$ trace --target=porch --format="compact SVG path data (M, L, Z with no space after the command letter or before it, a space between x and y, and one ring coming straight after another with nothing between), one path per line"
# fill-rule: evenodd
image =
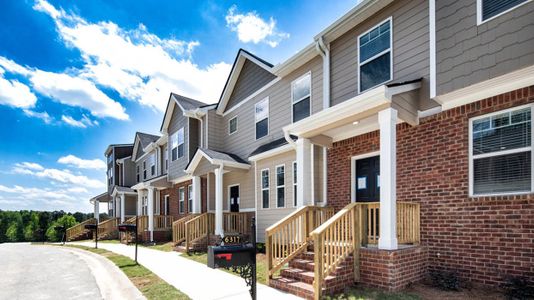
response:
M139 240L143 242L164 241L168 241L174 218L173 216L167 215L155 215L151 218L147 215L143 215L139 216L135 216L128 219L123 223L128 224L138 224L138 236ZM130 233L120 233L120 240L124 243L134 242L134 235ZM151 231L149 226L150 220L152 219L153 224L153 228ZM152 235L152 240L150 239Z

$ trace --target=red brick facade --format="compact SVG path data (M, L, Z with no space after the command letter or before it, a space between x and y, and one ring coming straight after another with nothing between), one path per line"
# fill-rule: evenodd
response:
M174 185L170 188L160 191L160 210L163 214L165 204L164 199L165 195L169 195L169 215L173 216L175 221L189 214L189 208L188 195L189 191L188 186L192 184L192 180L188 180ZM204 177L201 180L201 211L206 213L207 185L207 181ZM184 187L184 213L180 214L179 209L179 199L178 190L180 187Z
M525 104L534 102L534 86L489 98L467 105L455 108L420 120L420 125L412 127L406 124L397 125L397 200L421 203L421 242L428 250L428 265L457 271L461 277L485 284L497 284L503 282L503 278L508 275L534 277L534 199L533 194L485 197L469 197L468 190L468 156L468 127L470 118ZM328 203L338 210L350 202L351 194L351 157L379 150L379 132L373 132L335 143L328 153Z

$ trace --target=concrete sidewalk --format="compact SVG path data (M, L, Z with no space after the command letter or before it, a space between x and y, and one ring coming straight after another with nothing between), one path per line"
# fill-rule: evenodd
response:
M180 253L174 252L165 252L139 247L138 250L138 262L147 268L164 280L186 294L193 299L250 299L249 290L244 280L238 276L233 275L220 270L211 269L204 265L186 258L182 257ZM278 300L287 299L302 299L293 295L274 289L262 284L257 284L258 299L262 299L269 300L274 299ZM134 246L128 246L121 244L98 243L99 248L105 249L134 259ZM72 242L72 244L94 247L94 243L88 242Z

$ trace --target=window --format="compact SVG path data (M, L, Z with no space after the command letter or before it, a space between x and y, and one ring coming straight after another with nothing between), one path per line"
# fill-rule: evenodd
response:
M261 180L262 200L262 207L265 208L269 208L269 171L270 170L266 169L261 171Z
M170 201L169 197L170 197L169 195L165 195L164 198L164 215L169 215L170 209Z
M276 169L276 181L277 201L277 207L284 207L285 205L285 166L281 165L283 166L277 166Z
M392 56L391 45L392 41L391 32L391 18L376 26L358 37L358 52L359 74L359 89L360 93L370 89L391 80L392 76Z
M255 123L256 139L259 139L267 135L268 135L268 129L269 107L269 99L267 98L255 104Z
M182 126L176 133L171 136L171 157L172 161L176 161L175 160L184 156L184 129Z
M238 121L237 116L229 120L229 135L233 134L233 133L237 132L238 125Z
M184 213L184 204L185 198L184 191L185 193L184 187L180 187L178 190L179 200L179 213L182 214Z
M164 166L166 172L168 169L168 148L166 145L164 148Z
M519 193L532 191L533 184L531 171L532 157L532 140L531 131L532 127L531 106L516 108L470 119L470 195L485 195Z
M147 160L143 161L143 179L146 180L147 178L146 162L146 161Z
M293 162L293 195L294 205L296 208L297 204L297 162Z
M188 188L188 212L190 213L192 212L193 202L193 185L189 185Z
M294 123L305 118L310 115L311 81L311 74L308 73L300 78L292 82L292 119Z
M142 215L148 215L148 197L146 196L143 197L142 206Z
M530 1L531 0L477 0L477 20L478 24L479 24L497 17L503 14L512 10L517 7Z
M136 167L136 176L137 182L140 182L140 167L138 164Z
M156 171L156 170L155 153L152 153L149 158L151 172L151 176L154 176Z

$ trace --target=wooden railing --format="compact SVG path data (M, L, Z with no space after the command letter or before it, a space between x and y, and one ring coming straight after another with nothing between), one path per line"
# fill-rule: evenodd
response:
M314 299L321 299L322 287L324 283L324 279L331 273L350 255L354 252L354 277L355 281L359 281L359 258L360 230L358 229L361 206L356 203L351 203L337 213L327 221L314 230L311 234L313 240L314 250Z
M265 235L266 245L267 267L267 274L268 278L272 278L273 274L277 271L290 260L307 248L309 241L309 234L316 228L333 216L334 212L334 208L325 207L305 206L298 209L278 222L268 228Z
M141 215L143 216L138 216L138 232L142 233L144 231L148 230L148 216L146 215Z
M94 217L67 229L66 232L66 240L69 241L79 236L86 231L85 226L85 225L90 224L94 224L96 223L96 219Z
M230 234L246 234L250 232L250 227L247 213L231 212L224 212L223 215L223 224L224 232Z
M186 234L185 245L186 251L189 251L193 241L197 240L197 239L205 237L210 233L214 232L215 222L215 215L212 213L204 213L193 218L185 223L185 230Z
M186 240L186 234L185 223L190 220L198 216L200 214L190 214L178 220L173 222L172 227L172 231L173 243L175 244L179 244Z
M173 216L169 215L154 215L153 221L154 223L154 230L167 230L172 228L172 224L174 219Z
M420 241L420 203L397 202L397 238L399 244L418 244ZM380 230L379 225L379 202L370 202L368 203L357 203L358 206L363 207L360 211L360 219L359 226L363 244L377 244L378 242Z
M120 219L118 218L112 218L98 224L98 234L99 238L104 237L104 235L111 233L117 230L117 227Z

